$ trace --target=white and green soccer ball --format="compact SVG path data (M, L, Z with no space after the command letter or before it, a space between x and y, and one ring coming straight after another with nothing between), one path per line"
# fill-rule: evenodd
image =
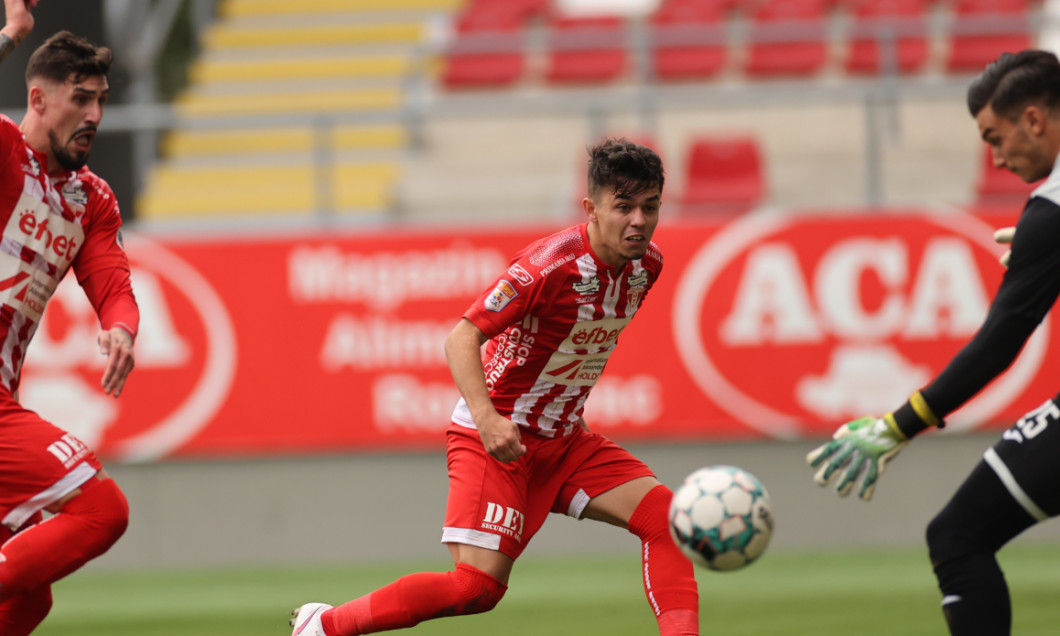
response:
M717 571L732 571L748 565L760 557L769 543L775 525L771 500L765 488L752 474L733 466L719 465L699 469L688 476L674 494L669 513L669 526L672 537L682 552L698 565Z

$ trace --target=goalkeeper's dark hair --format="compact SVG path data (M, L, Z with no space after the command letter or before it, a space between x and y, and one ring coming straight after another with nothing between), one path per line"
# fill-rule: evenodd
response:
M648 147L634 143L624 138L610 138L588 149L589 158L587 176L589 196L595 200L606 191L626 195L636 195L654 187L663 188L665 177L661 159L655 151Z
M87 40L72 33L64 30L53 35L34 51L28 63L25 76L28 85L35 79L40 78L61 83L73 76L73 82L78 83L87 77L108 75L113 61L113 53L108 47L96 47Z
M1054 53L1042 50L1025 50L1018 53L1004 53L988 65L982 73L973 80L967 91L967 106L973 118L989 105L997 116L1015 121L1027 106L1034 104L1049 110L1060 108L1060 61Z

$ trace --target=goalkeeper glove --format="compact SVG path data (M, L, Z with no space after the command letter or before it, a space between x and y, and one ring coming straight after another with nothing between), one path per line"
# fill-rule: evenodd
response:
M860 477L861 481L858 496L866 502L871 499L878 478L884 471L886 465L909 441L897 426L891 414L882 418L864 417L844 424L833 434L833 440L811 451L806 458L809 465L817 470L813 479L823 487L838 473L843 473L834 486L840 496L848 495Z

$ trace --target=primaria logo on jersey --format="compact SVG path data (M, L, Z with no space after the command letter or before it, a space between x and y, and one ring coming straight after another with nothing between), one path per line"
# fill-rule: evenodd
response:
M694 252L674 294L673 329L677 349L689 374L703 393L735 419L779 438L831 432L835 422L892 410L934 377L978 329L1004 271L996 262L1000 249L992 240L993 228L971 215L948 212L889 218L805 219L748 216L726 227ZM987 422L1022 393L1044 359L1049 331L1046 320L1010 369L948 420L953 428Z

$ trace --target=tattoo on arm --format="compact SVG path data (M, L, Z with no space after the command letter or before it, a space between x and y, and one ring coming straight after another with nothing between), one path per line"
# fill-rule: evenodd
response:
M0 63L16 48L21 41L21 38L17 36L14 40L5 34L0 33Z

